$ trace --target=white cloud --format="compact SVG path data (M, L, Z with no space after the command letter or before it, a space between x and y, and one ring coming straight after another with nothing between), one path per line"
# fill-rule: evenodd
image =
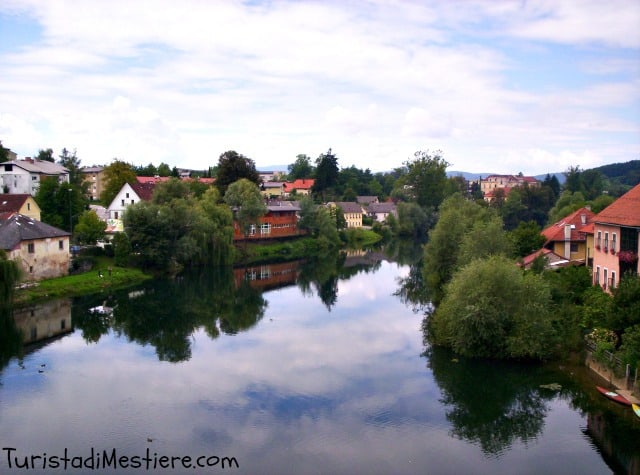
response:
M232 148L255 159L259 165L290 164L299 152L316 156L332 146L342 164L385 171L398 165L416 150L440 148L466 169L495 169L507 150L544 149L560 157L566 150L580 157L583 150L592 150L599 163L633 159L619 154L622 149L637 153L640 133L639 73L614 47L638 48L638 33L628 28L640 11L634 3L613 9L596 2L582 2L576 9L571 2L465 2L465 9L447 2L411 2L327 3L278 1L247 6L236 2L112 2L71 0L57 2L13 1L0 7L0 11L25 12L37 19L43 31L40 39L18 50L0 53L4 68L0 94L1 112L16 122L1 129L3 143L24 156L40 148L76 148L83 163L105 162L116 156L136 163L161 162L197 168L213 165L221 152ZM561 77L545 89L533 85L516 88L509 79L512 74L523 74L527 51L535 48L543 40L537 55L553 55L553 43L599 46L576 60L575 73L579 86L568 86ZM594 142L593 129L618 134L607 146ZM624 75L611 81L594 66L602 59L602 70ZM129 101L125 108L114 110L113 103L119 97ZM527 64L531 75L537 74L535 64ZM605 29L615 19L620 27Z

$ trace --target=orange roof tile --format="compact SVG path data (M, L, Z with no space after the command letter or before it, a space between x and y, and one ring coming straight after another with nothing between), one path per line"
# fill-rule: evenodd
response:
M549 226L542 231L542 235L546 238L546 243L565 240L564 234L566 225L570 225L571 227L570 241L582 241L586 240L587 227L592 221L596 214L584 207L579 209L557 222ZM593 228L591 226L591 232L593 232ZM583 220L583 214L584 216L584 223Z
M619 225L626 226L640 227L640 183L628 192L619 198L597 215L595 216L594 221L598 223Z

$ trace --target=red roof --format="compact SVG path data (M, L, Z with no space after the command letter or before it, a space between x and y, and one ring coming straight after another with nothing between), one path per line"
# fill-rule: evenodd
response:
M284 191L289 192L300 189L307 190L311 189L315 181L314 179L310 179L297 179L291 183L288 182L284 184Z
M143 176L136 176L138 183L151 183L155 184L156 183L169 181L170 177L150 176L151 177Z
M142 183L138 182L130 184L131 187L139 197L142 200L147 201L151 200L156 183L152 182Z
M7 212L18 212L25 202L32 195L28 194L0 194L0 213Z
M556 262L561 261L566 259L550 250L545 248L536 251L523 258L522 265L526 268L531 265L536 258L541 255L550 259Z
M598 223L637 227L640 226L640 183L628 192L619 198L596 216L593 220Z
M571 226L570 241L585 241L588 225L592 222L595 215L591 210L583 207L555 223L546 228L542 231L542 235L546 238L546 243L558 241L565 241L565 225ZM593 231L591 226L591 233Z

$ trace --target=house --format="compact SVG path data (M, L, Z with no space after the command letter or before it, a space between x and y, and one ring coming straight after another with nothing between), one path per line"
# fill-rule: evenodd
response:
M8 213L12 214L16 213L24 215L40 221L41 217L41 210L32 195L28 194L0 194L0 214Z
M69 249L70 233L59 229L24 215L15 213L6 219L0 220L0 249L6 251L8 258L17 261L23 273L23 280L40 280L67 275L69 267Z
M562 257L573 262L579 261L585 264L588 262L588 257L587 237L590 225L595 215L589 208L583 207L572 213L561 220L549 226L542 231L542 234L546 239L543 247L552 251Z
M372 203L379 203L379 200L377 196L357 196L356 198L356 202L361 205L365 206L365 207Z
M535 259L542 255L545 260L545 268L550 269L566 266L570 261L567 259L546 248L543 248L530 254L523 258L522 263L517 264L526 269L530 269Z
M285 182L272 181L270 182L265 182L260 185L260 188L262 195L269 199L274 198L279 198L285 196L284 186L285 188Z
M315 182L315 179L310 179L297 179L292 182L286 182L284 185L284 194L286 198L293 192L300 195L306 195L310 194L311 190Z
M640 267L638 257L640 250L639 244L640 224L640 183L595 216L593 220L594 245L593 258L593 283L607 289L613 288L618 284L621 277L627 272L640 273Z
M390 214L397 218L397 208L395 203L391 202L377 203L379 202L373 202L366 207L366 212L368 216L379 222L384 222Z
M4 193L19 194L29 194L33 196L37 193L40 183L43 178L52 177L56 178L60 183L69 182L69 173L67 169L57 164L52 162L29 158L22 160L16 160L0 163L0 185Z
M123 231L123 226L122 219L124 212L129 205L144 201L150 201L152 197L156 182L147 182L143 183L137 182L131 184L125 183L107 209L108 216L106 232L110 234Z
M540 182L535 177L519 175L490 175L483 179L480 177L480 188L486 200L487 193L494 192L498 189L503 189L506 191L519 186L540 186Z
M270 182L273 181L277 181L281 179L284 173L285 172L277 171L258 171L260 180L264 183Z
M285 238L302 235L304 232L298 229L298 215L300 208L296 202L281 201L267 205L267 213L261 217L256 225L251 225L249 233L246 237L249 240L259 240L281 238ZM237 241L246 239L244 233L236 220L233 221L234 233L233 239Z
M335 206L339 207L342 211L345 219L347 228L361 228L362 224L363 210L361 205L355 202L336 202L334 203L329 203L329 206Z
M104 167L100 166L92 166L90 167L83 167L80 171L84 183L87 183L88 187L89 197L92 201L99 200L102 192L105 186Z

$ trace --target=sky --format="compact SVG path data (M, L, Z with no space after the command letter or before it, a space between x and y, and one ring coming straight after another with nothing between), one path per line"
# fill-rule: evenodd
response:
M167 163L180 168L203 169L216 165L221 153L232 149L254 160L258 169L293 163L299 153L315 159L331 147L341 168L352 166L377 172L401 166L418 151L440 152L452 171L539 174L564 171L575 165L583 169L640 159L640 3L636 0L434 0L247 1L203 0L4 0L0 2L0 142L23 158L46 148L75 150L82 165L106 165L116 158L138 165Z

